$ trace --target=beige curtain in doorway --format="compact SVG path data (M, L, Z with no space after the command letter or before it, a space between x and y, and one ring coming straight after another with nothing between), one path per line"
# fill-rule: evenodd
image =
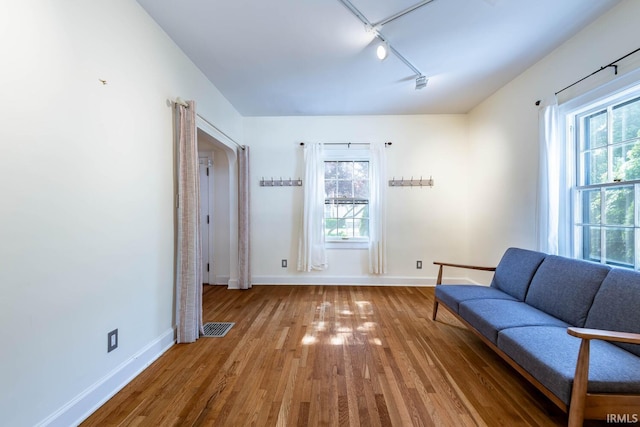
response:
M189 100L186 107L176 103L177 165L177 233L176 274L176 307L177 343L189 343L197 340L202 331L202 253L200 227L200 207L199 170L197 146L197 136L195 102Z
M238 265L239 269L238 284L240 289L248 289L252 287L251 281L250 260L250 219L249 215L250 207L249 202L250 198L249 191L250 186L249 147L245 145L240 149L238 149L239 185L239 213L239 242Z

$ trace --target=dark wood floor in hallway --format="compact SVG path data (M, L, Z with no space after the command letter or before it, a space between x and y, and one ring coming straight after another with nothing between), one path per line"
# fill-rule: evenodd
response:
M231 290L218 286L206 286L204 293L204 321L236 322L224 338L201 338L195 343L174 346L81 425L86 426L456 426L566 426L566 416L489 349L445 310L441 309L436 322L430 320L434 288L414 287L312 286L257 286L247 291Z

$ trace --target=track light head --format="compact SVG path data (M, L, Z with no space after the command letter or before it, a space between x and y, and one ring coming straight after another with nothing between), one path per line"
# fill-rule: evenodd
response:
M383 60L387 58L389 51L389 47L387 43L383 42L384 43L379 44L376 50L376 54L379 60Z
M421 75L416 78L416 83L415 90L422 89L427 86L428 79L423 75Z

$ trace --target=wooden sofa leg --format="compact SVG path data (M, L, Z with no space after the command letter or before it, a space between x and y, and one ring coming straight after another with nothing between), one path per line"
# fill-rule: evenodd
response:
M570 404L569 412L568 427L582 427L583 425L588 379L590 344L590 340L583 338L579 351Z
M439 266L438 273L436 281L436 287L442 284L443 267L444 267L441 263ZM438 308L439 303L438 303L437 299L434 299L434 303L432 316L432 320L436 321L436 319Z

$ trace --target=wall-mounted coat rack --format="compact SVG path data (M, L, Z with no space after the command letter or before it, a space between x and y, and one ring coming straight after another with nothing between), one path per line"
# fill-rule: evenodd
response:
M410 180L405 180L403 176L399 181L395 177L391 180L389 180L389 187L412 187L417 186L421 187L425 186L434 187L434 181L431 176L427 179L423 179L421 176L420 179L414 179L412 176Z
M302 181L299 177L297 180L292 180L290 177L288 180L280 178L281 179L274 179L273 177L269 180L265 180L264 177L260 180L260 187L275 187L298 186L302 186Z

